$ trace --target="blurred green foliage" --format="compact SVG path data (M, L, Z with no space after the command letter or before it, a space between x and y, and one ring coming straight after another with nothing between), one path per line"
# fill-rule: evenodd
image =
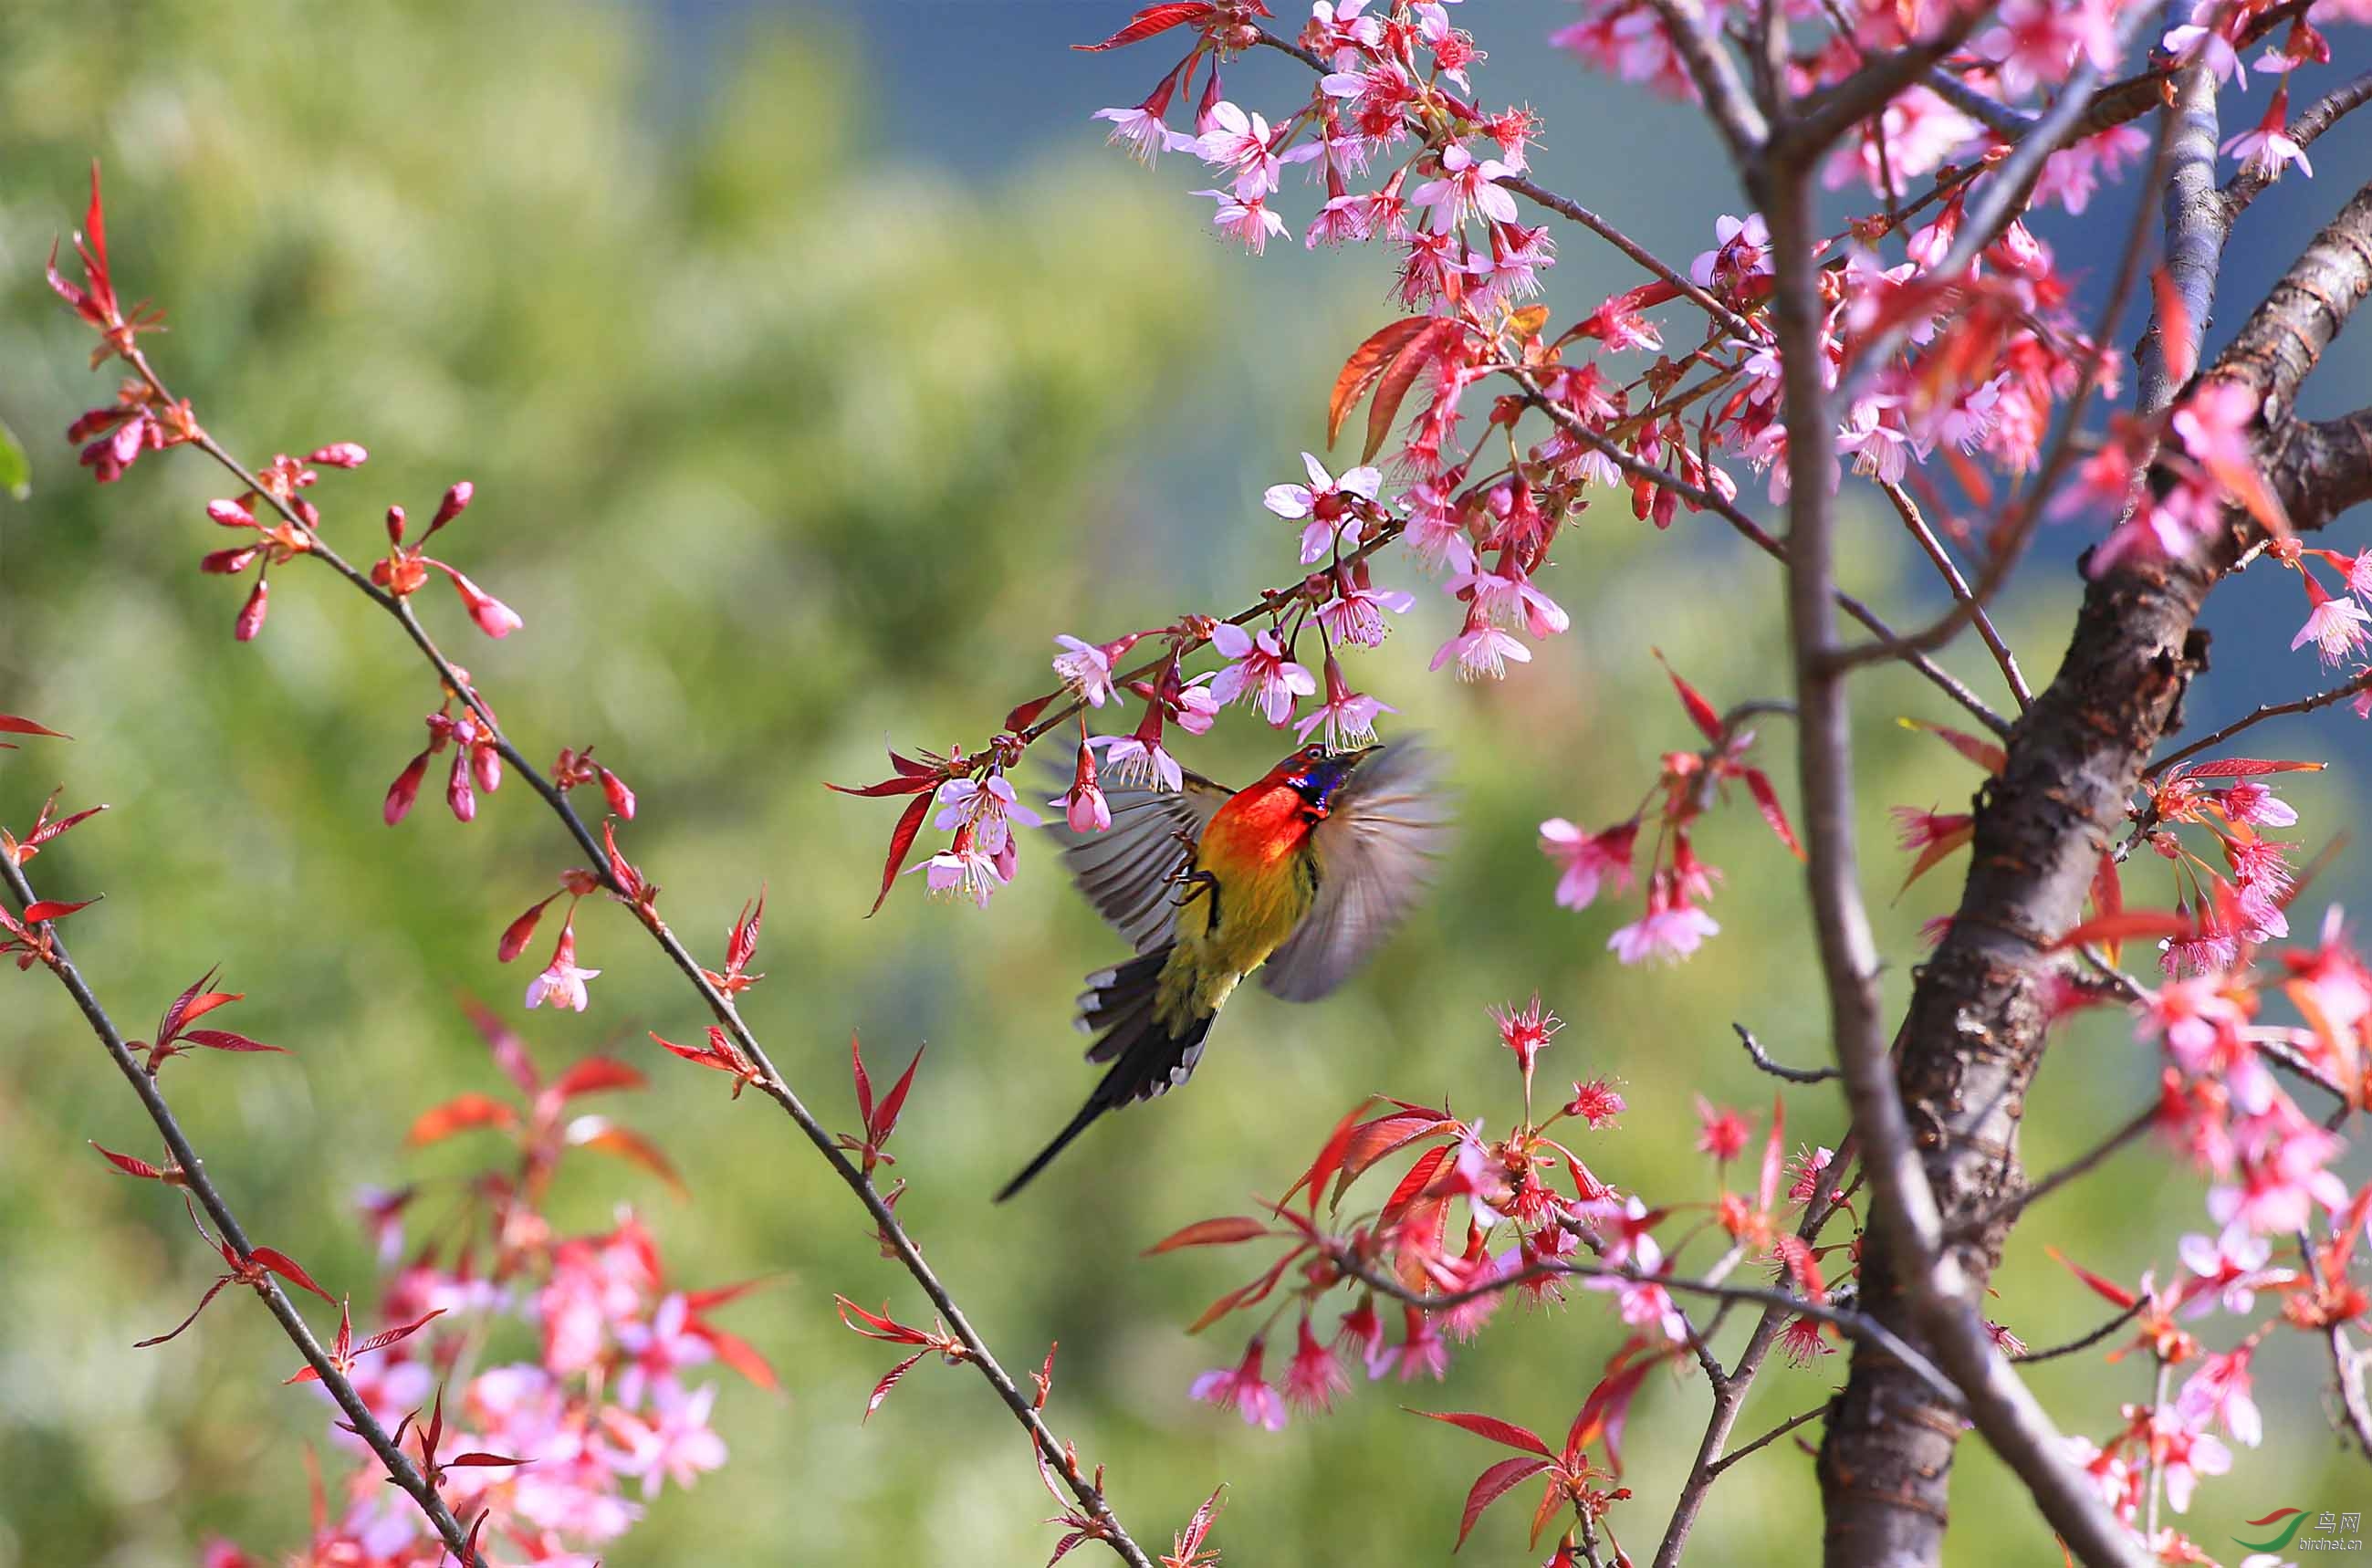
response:
M1052 633L1103 634L1238 601L1287 570L1287 537L1251 504L1310 441L1333 360L1376 317L1371 289L1325 295L1205 244L1196 206L1087 145L980 190L869 154L864 64L825 28L751 31L689 110L659 101L660 40L633 13L533 0L507 7L152 0L108 20L52 4L0 19L0 414L32 448L33 497L0 514L0 703L77 735L0 760L0 819L22 825L51 784L115 807L32 867L49 894L110 897L74 923L76 950L128 1029L212 963L249 996L240 1026L298 1054L176 1063L166 1085L252 1231L360 1295L373 1273L348 1205L355 1186L465 1172L481 1150L400 1146L410 1116L454 1091L498 1086L456 994L512 1005L528 975L494 965L494 935L571 857L516 781L462 830L428 798L393 832L378 809L436 693L390 625L320 571L288 569L258 644L227 637L243 587L196 575L214 471L178 453L94 490L55 435L111 389L37 276L51 237L76 221L87 157L104 157L119 279L170 312L157 361L209 426L250 459L355 438L374 460L315 491L341 548L367 558L386 504L422 509L457 476L480 485L448 553L526 615L524 633L485 645L433 587L427 612L534 756L592 741L642 794L629 850L661 878L675 925L708 952L762 880L771 891L751 1019L810 1101L845 1123L848 1032L890 1065L932 1046L897 1144L913 1230L1012 1365L1063 1342L1054 1410L1149 1542L1225 1479L1229 1562L1426 1561L1446 1553L1481 1445L1400 1414L1401 1400L1561 1426L1620 1338L1602 1310L1506 1314L1440 1389L1379 1388L1277 1438L1183 1400L1192 1372L1238 1352L1236 1324L1192 1342L1178 1329L1247 1267L1238 1253L1134 1260L1174 1225L1281 1191L1348 1104L1379 1089L1505 1122L1516 1101L1482 1006L1539 988L1568 1021L1542 1076L1620 1075L1633 1111L1586 1149L1603 1177L1674 1202L1714 1194L1691 1140L1695 1094L1768 1109L1726 1025L1741 1018L1792 1058L1821 1051L1795 870L1741 800L1704 833L1727 931L1685 970L1620 972L1601 947L1626 911L1556 912L1532 828L1546 814L1604 823L1628 811L1661 749L1692 742L1645 650L1657 645L1719 703L1775 693L1773 577L1692 521L1657 538L1610 500L1552 581L1577 629L1501 688L1459 688L1422 671L1448 621L1430 602L1371 665L1374 686L1455 749L1467 825L1436 900L1374 971L1321 1008L1239 1003L1192 1090L1110 1123L1009 1210L983 1200L1086 1092L1065 1015L1076 977L1114 951L1036 847L990 914L927 904L914 880L863 922L893 809L821 791L878 772L881 743L972 744L1043 681ZM627 923L593 910L581 924L594 1010L519 1020L547 1064L606 1047L656 1072L656 1088L622 1110L680 1162L692 1199L594 1159L563 1179L563 1217L581 1226L639 1204L684 1283L782 1276L730 1317L784 1371L786 1400L733 1387L719 1410L734 1461L691 1495L669 1493L611 1562L1039 1562L1052 1542L1021 1438L970 1373L920 1370L866 1427L855 1421L885 1356L836 1323L831 1292L921 1313L841 1191L769 1107L659 1056L642 1031L696 1032L691 998ZM113 1176L82 1142L154 1152L137 1109L49 983L8 974L0 999L0 1563L184 1564L215 1530L268 1552L300 1539L320 1407L275 1385L291 1359L262 1314L233 1296L169 1349L126 1348L180 1317L214 1269L169 1196ZM2047 1229L2097 1268L2130 1274L2198 1211L2196 1184L2132 1153L2099 1184L2052 1202ZM1957 803L1973 773L1892 717L1949 718L1924 686L1889 671L1866 689L1867 881L1889 891L1883 805ZM1700 1530L1706 1562L1809 1561L1819 1529L1805 1459L1781 1446L1725 1482ZM2148 1068L2113 1024L2072 1035L2035 1095L2029 1157L2048 1166L2146 1092ZM2306 1500L2327 1448L2306 1369L2273 1368L2293 1412L2232 1487L2205 1489L2203 1523ZM1701 1425L1701 1389L1655 1387L1634 1421L1628 1546L1648 1547ZM1958 1562L2041 1561L2049 1541L1972 1445L1959 1495ZM2020 1233L2000 1314L2037 1343L2088 1328L2097 1306ZM2139 1376L2083 1360L2040 1373L2045 1397L2102 1426ZM1952 891L1949 870L1880 914L1902 965ZM1223 778L1263 765L1277 740L1233 721L1189 755ZM1740 1432L1820 1402L1820 1376L1774 1371ZM1868 516L1859 585L1904 603L1891 529ZM2030 649L2052 649L2072 596L2063 583L2027 606ZM1790 1106L1791 1138L1833 1139L1834 1105L1810 1091ZM1474 1551L1516 1561L1519 1525L1486 1524ZM1577 251L1568 287L1621 278Z

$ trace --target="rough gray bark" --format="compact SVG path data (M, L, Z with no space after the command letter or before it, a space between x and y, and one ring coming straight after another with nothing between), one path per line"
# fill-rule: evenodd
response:
M2209 590L2251 540L2253 529L2236 520L2201 558L2188 563L2131 558L2089 584L2063 668L2010 735L2006 771L1979 792L1971 866L1959 911L1936 956L1919 971L1896 1074L1952 1261L1978 1293L1997 1266L2009 1224L2002 1204L2022 1187L2016 1141L2027 1093L2043 1051L2048 945L2076 923L2098 857L2123 820L2127 800L2206 653L2194 623ZM2289 418L2296 389L2372 285L2372 186L2366 187L2299 258L2208 373L2244 379L2264 396L2260 443L2272 481L2298 527L2317 527L2372 494L2372 417L2308 424ZM1826 1506L1825 1559L1831 1568L1907 1568L1937 1561L1948 1519L1948 1482L1961 1421L1898 1367L1856 1350L1846 1387L1832 1408L1819 1467ZM1862 1258L1864 1307L1912 1343L1928 1348L1892 1237L1873 1228Z

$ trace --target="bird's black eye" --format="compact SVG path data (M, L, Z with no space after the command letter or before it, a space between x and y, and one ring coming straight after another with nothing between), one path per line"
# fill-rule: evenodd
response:
M1322 761L1326 754L1325 747L1321 744L1313 743L1304 749L1302 755L1311 761Z

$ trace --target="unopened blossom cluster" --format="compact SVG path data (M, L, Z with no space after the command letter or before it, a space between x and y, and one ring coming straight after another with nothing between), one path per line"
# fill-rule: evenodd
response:
M629 1208L595 1233L563 1234L544 1209L562 1156L579 1148L622 1153L665 1171L654 1149L605 1141L622 1129L573 1109L586 1094L641 1087L642 1076L622 1063L596 1056L547 1081L509 1031L482 1014L497 1062L520 1092L521 1104L471 1094L424 1113L412 1129L415 1145L465 1133L506 1135L517 1156L455 1181L358 1193L358 1213L387 1273L378 1316L411 1330L355 1339L342 1325L336 1359L379 1424L413 1458L487 1559L592 1567L668 1486L688 1487L726 1461L727 1446L711 1423L722 1366L771 1389L774 1376L755 1351L712 1318L750 1285L688 1291L669 1281L656 1237ZM452 1559L412 1499L388 1485L377 1459L331 1409L330 1445L356 1462L319 1493L309 1539L296 1554L304 1561L422 1568ZM259 1568L268 1558L218 1539L204 1551L203 1568Z
M1520 1082L1520 1109L1502 1132L1425 1104L1366 1100L1346 1116L1293 1188L1262 1214L1208 1219L1185 1227L1153 1249L1280 1242L1283 1249L1257 1275L1213 1302L1196 1330L1235 1315L1256 1324L1238 1358L1194 1378L1190 1394L1273 1432L1295 1411L1323 1414L1360 1381L1433 1382L1445 1377L1454 1345L1473 1342L1512 1296L1539 1310L1599 1303L1618 1339L1574 1429L1590 1435L1541 1467L1594 1528L1603 1529L1626 1411L1656 1369L1691 1362L1703 1348L1685 1299L1669 1288L1691 1243L1717 1257L1706 1276L1775 1280L1816 1308L1856 1271L1855 1247L1808 1245L1796 1232L1806 1205L1850 1214L1824 1147L1787 1150L1779 1109L1758 1150L1746 1115L1697 1098L1695 1149L1711 1163L1711 1201L1654 1202L1603 1179L1575 1145L1615 1132L1629 1106L1622 1085L1602 1075L1574 1081L1553 1105L1535 1104L1536 1067L1564 1025L1538 996L1488 1010L1499 1043ZM1780 1348L1798 1366L1832 1353L1831 1332L1817 1316L1797 1315L1784 1330Z

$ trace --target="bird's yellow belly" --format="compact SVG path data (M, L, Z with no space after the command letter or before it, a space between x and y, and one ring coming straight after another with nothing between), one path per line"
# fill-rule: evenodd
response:
M1280 865L1262 877L1224 878L1215 884L1201 885L1180 912L1175 950L1161 980L1160 1010L1167 1015L1205 1016L1221 1006L1245 975L1256 969L1292 935L1315 901L1315 881L1301 864Z

